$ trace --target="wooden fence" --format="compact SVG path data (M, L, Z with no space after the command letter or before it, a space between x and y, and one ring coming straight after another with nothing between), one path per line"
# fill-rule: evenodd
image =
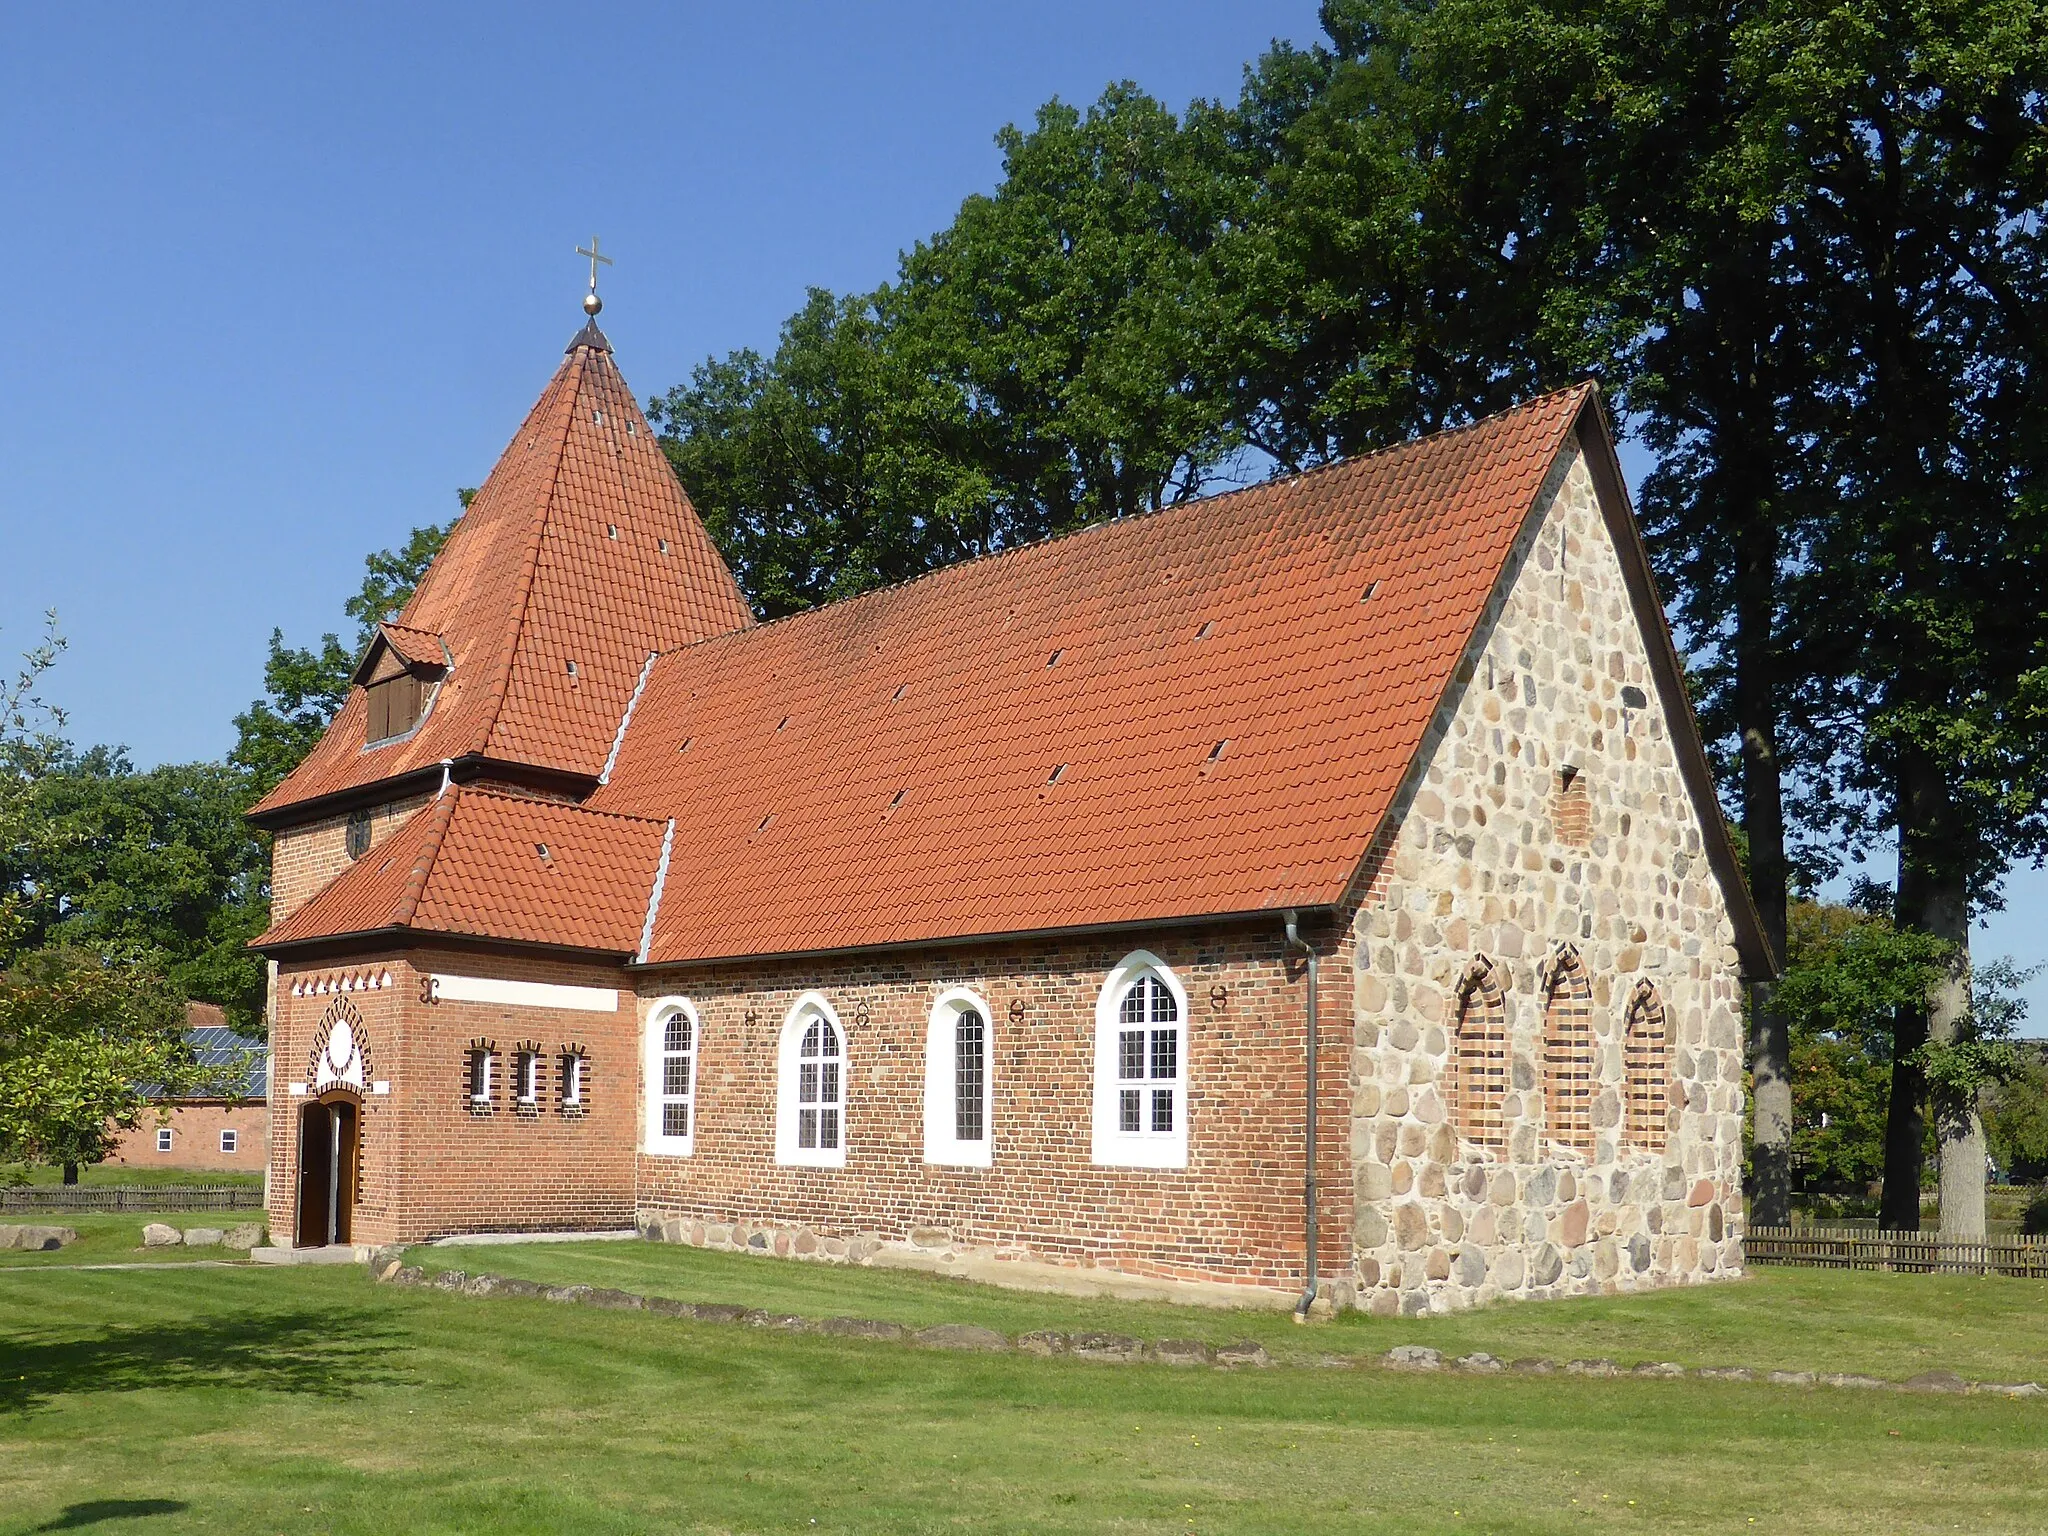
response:
M1745 1262L1758 1265L1790 1265L1854 1270L1979 1275L1994 1274L2022 1278L2048 1278L2048 1240L2036 1238L2002 1238L1980 1243L1950 1243L1931 1233L1895 1233L1846 1228L1751 1228L1744 1234Z
M261 1210L264 1197L260 1186L182 1185L53 1186L21 1186L0 1188L0 1212L28 1211L189 1212Z

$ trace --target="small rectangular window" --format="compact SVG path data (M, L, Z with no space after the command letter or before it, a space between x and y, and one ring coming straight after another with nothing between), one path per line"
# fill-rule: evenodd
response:
M490 1104L492 1093L492 1052L487 1049L477 1048L468 1052L467 1091L469 1100L473 1105L484 1106Z
M169 1153L173 1147L173 1131L169 1128L159 1128L156 1133L156 1150L161 1153Z
M1142 1130L1141 1111L1142 1094L1136 1090L1123 1090L1120 1094L1120 1131L1127 1133L1138 1133Z
M515 1075L518 1103L523 1106L534 1106L538 1104L539 1090L539 1070L540 1056L537 1051L520 1051L515 1058Z
M584 1091L585 1058L578 1052L568 1052L561 1057L562 1106L564 1110L580 1109L583 1105Z
M222 1154L232 1155L238 1151L238 1132L234 1129L223 1129L220 1133L219 1146Z

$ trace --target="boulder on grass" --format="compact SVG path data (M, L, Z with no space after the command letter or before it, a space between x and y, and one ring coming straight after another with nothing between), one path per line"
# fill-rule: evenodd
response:
M185 1246L200 1247L221 1246L225 1233L220 1229L201 1227L187 1228L184 1234Z
M53 1251L77 1240L77 1232L71 1228L43 1225L0 1225L0 1249L11 1249L27 1251Z
M143 1229L143 1247L150 1248L180 1245L183 1241L183 1234L176 1227L163 1223L148 1223Z
M264 1226L259 1223L244 1223L226 1230L221 1240L223 1246L233 1249L250 1250L262 1244L264 1236Z

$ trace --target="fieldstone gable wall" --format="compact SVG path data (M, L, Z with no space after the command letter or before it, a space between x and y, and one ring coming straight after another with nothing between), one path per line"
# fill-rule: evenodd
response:
M1353 921L1357 1032L1352 1073L1355 1268L1359 1303L1380 1314L1448 1311L1500 1298L1596 1293L1694 1281L1740 1272L1742 1069L1738 962L1727 904L1704 855L1700 822L1681 777L1646 650L1583 455L1563 455L1494 613L1477 637ZM1592 1023L1579 1104L1590 1100L1590 1134L1559 1127L1562 1075L1546 1054L1546 999L1553 982L1579 986ZM1630 1114L1623 1016L1645 980L1661 1004L1667 1044L1637 1044L1637 1115ZM1457 1046L1464 998L1467 1035L1480 1036L1486 1006L1505 1011L1505 1055L1490 1082L1469 1056L1461 1078ZM1669 1074L1651 1085L1641 1067L1661 1048Z

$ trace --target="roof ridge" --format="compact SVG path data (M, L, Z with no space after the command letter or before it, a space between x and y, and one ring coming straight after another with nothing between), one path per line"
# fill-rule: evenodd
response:
M425 808L424 813L430 818L410 872L394 909L390 927L408 928L423 896L439 854L441 844L463 792L460 786L451 786Z
M1576 393L1597 394L1597 381L1589 377L1569 386L1550 390L1456 427L1443 428L1403 442L1333 460L1248 485L1158 506L1041 536L1033 540L961 559L896 581L737 629L710 635L654 654L656 660L742 635L767 630L912 587L918 584L1061 542L1134 525L1169 513L1184 511L1308 479L1459 436Z

